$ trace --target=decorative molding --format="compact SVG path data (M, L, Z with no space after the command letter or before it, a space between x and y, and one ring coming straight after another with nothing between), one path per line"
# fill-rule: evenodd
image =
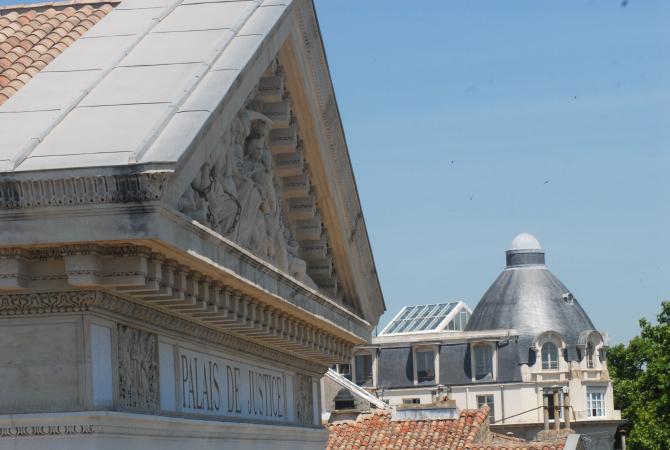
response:
M354 273L340 274L348 280L357 278L359 291L363 285L365 290L359 294L367 300L359 305L366 319L376 323L378 316L386 309L379 283L368 234L359 199L339 110L322 43L316 36L320 36L316 14L312 2L302 1L294 9L296 28L293 41L295 54L299 54L299 70L304 73L308 88L314 92L316 128L324 130L325 145L324 156L330 159L330 164L334 169L327 177L333 188L335 198L342 202L338 205L333 205L336 209L335 214L343 219L341 223L348 229L342 231L348 234L345 238L350 247L349 258L360 261L360 266L350 264Z
M25 180L8 180L0 182L0 209L11 209L74 205L82 204L122 203L156 201L161 199L165 190L167 181L172 171L149 171L140 173L124 174L80 176L80 177Z
M29 249L20 252L15 249L0 249L0 260L4 269L0 281L0 290L30 290L40 292L67 289L71 287L87 288L99 287L159 310L165 310L216 329L230 330L235 334L290 352L294 352L327 364L347 359L357 342L332 333L329 322L305 319L291 304L277 303L269 304L261 298L242 291L191 267L170 259L145 247L129 245L70 245L61 247ZM30 302L18 301L16 295L0 296L0 315L25 314L42 311L85 310L91 303L75 305L67 298L38 294ZM64 273L66 279L59 278Z
M4 294L0 295L0 316L55 313L78 312L83 312L88 310L92 305L98 301L96 292L90 291L72 291L68 292L53 292L22 294Z
M0 438L14 438L21 437L44 436L74 435L83 434L91 434L99 431L97 426L86 424L80 425L43 425L17 426L0 428Z
M184 319L116 296L105 292L97 292L96 307L133 320L201 340L245 353L254 355L264 360L282 361L292 366L314 373L321 373L325 371L323 364L316 363L290 354L273 349L219 330L213 329L195 322Z
M312 373L323 373L327 368L326 364L317 362L312 359L305 359L305 355L298 357L293 354L265 346L249 340L173 315L103 291L89 290L78 290L77 291L49 292L0 295L0 316L9 316L58 313L84 312L97 309L117 315L131 323L140 323L182 335L256 356L264 360L281 361L293 367Z

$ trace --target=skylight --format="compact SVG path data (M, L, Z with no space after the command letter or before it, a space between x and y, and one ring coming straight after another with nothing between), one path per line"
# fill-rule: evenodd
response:
M442 330L445 320L456 307L463 302L451 302L449 303L444 303L425 305L408 306L403 309L380 334L386 335L391 334L434 331Z

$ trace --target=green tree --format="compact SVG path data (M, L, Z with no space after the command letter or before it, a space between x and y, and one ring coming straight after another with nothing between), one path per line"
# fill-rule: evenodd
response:
M644 318L640 320L641 333L630 341L627 345L619 344L608 351L608 366L614 385L615 408L622 410L623 417L628 420L628 444L630 450L670 450L670 300L662 303L660 313L657 317L659 323L653 324Z

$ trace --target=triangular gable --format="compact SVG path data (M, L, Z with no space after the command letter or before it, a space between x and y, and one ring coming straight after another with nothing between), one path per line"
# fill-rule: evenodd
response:
M122 165L174 171L163 201L302 281L359 312L373 324L384 308L362 215L313 8L311 1L205 1L124 0L110 14L31 81L28 85L0 107L0 135L12 129L12 139L0 144L1 170L17 172L92 167L114 173ZM212 180L212 171L221 173L224 160L240 169L234 189L230 177ZM57 96L41 96L39 86L52 86L58 76L63 88ZM248 157L254 144L263 155L253 160ZM244 136L235 137L235 128L244 130Z

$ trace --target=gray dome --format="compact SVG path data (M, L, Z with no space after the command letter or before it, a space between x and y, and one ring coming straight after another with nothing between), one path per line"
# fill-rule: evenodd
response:
M578 342L580 333L594 329L593 324L578 302L563 283L550 272L545 264L544 251L539 245L513 247L506 251L507 266L486 292L474 310L465 331L477 331L515 328L520 334L520 344L528 349L535 338L546 331L554 331L560 334L572 350ZM530 241L529 234L523 239Z

